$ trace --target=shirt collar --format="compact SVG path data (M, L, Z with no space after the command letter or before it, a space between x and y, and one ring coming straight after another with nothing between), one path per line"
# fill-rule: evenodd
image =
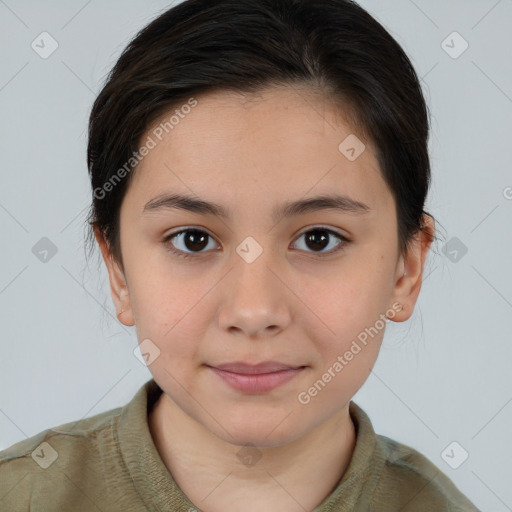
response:
M162 511L166 510L185 511L197 509L176 484L162 460L153 441L148 423L148 413L161 395L163 391L152 378L140 388L129 403L122 408L118 432L121 455L133 482L143 502L154 510ZM349 412L355 428L356 436L356 443L347 469L334 489L315 510L315 512L342 511L351 511L370 499L385 461L385 457L376 441L378 440L368 415L354 401L349 402Z

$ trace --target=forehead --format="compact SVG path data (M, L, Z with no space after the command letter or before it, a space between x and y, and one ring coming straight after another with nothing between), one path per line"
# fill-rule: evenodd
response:
M139 203L161 193L171 190L196 194L203 198L211 198L214 190L219 203L219 190L226 201L249 204L270 200L274 202L285 194L295 198L309 194L336 192L350 195L378 209L390 194L381 175L373 146L347 122L341 111L320 94L304 88L279 87L266 90L257 94L245 94L229 91L218 91L195 97L196 105L191 108L182 108L178 105L154 122L141 139L141 145L150 138L155 145L138 165L129 192ZM347 144L355 149L357 158L353 159L354 153L346 153Z

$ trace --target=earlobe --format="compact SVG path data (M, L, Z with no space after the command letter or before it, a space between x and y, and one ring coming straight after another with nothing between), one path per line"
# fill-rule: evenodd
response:
M118 320L126 326L133 326L135 322L133 316L125 273L113 256L105 239L99 231L95 228L94 233L102 254L107 270L109 279L111 294L117 313Z
M127 326L132 326L135 324L132 312L128 289L126 283L120 292L119 305L115 301L116 307L118 320L123 324Z

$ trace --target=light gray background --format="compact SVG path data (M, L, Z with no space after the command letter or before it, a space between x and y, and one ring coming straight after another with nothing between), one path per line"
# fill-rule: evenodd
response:
M427 207L439 222L441 240L428 258L423 288L413 317L404 324L389 323L381 355L370 377L354 400L367 411L377 432L414 447L434 462L482 510L499 512L512 510L512 445L510 438L512 419L512 264L512 164L511 140L512 130L512 0L388 1L367 0L360 3L384 24L409 54L421 78L432 115L431 145L433 184ZM0 450L47 428L124 405L151 375L133 354L137 344L134 328L126 328L117 321L103 264L98 271L99 250L87 265L83 248L85 217L90 197L85 155L88 113L108 71L132 36L172 2L162 1L52 1L0 0L0 138L1 142L0 199L1 252L0 257ZM48 59L42 59L30 46L42 31L48 31L60 46ZM455 440L470 454L468 460L453 470L440 455ZM447 54L441 43L455 30L470 44L467 50L456 59ZM31 250L42 237L50 238L58 252L44 264ZM460 39L448 38L452 53L462 48ZM463 255L453 243L464 243L468 252ZM449 454L457 462L459 448ZM442 252L447 242L450 254Z

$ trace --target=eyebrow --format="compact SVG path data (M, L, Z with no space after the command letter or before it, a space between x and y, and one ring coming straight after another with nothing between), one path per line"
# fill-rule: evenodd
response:
M332 194L328 194L300 200L286 202L276 207L272 213L273 221L277 223L283 218L300 215L321 210L337 210L347 214L359 215L367 213L373 210L367 205L346 195ZM173 209L179 209L198 214L207 215L211 215L228 219L231 217L229 210L222 205L182 194L163 194L152 199L144 206L143 214L162 210Z

